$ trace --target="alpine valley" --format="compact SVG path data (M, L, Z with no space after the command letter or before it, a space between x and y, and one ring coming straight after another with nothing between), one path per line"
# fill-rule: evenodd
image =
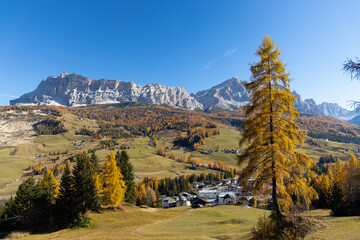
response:
M245 89L245 82L234 77L206 90L191 94L181 87L169 87L156 84L141 86L131 82L101 79L95 80L76 74L63 73L59 76L52 76L43 80L35 90L11 102L11 106L0 106L0 203L8 204L23 194L30 192L26 184L42 183L51 172L54 184L62 181L67 169L76 169L81 160L97 162L103 177L109 158L119 159L124 152L132 166L126 165L133 180L135 203L123 203L122 209L102 209L98 212L88 212L92 227L88 229L71 230L65 229L48 233L31 234L28 239L102 239L102 235L112 239L248 239L259 217L269 214L268 210L250 206L253 193L244 192L246 198L240 203L244 206L226 206L206 207L196 196L216 187L215 193L225 202L233 199L233 192L243 189L235 182L240 171L236 156L245 150L238 144L242 133L239 128L245 120L243 106L249 104L250 94ZM349 111L336 104L324 103L317 105L313 99L302 100L297 93L293 92L296 97L296 106L302 114L296 122L300 129L308 133L304 143L298 149L311 158L315 170L339 159L344 163L353 155L360 159L360 126L343 120L358 115L353 111ZM358 239L358 217L340 219L328 218L331 228L344 234L339 239ZM47 219L36 213L29 223L35 228L45 226ZM320 214L329 214L327 210L321 210ZM71 181L77 173L72 170ZM350 227L343 231L342 224ZM190 197L190 202L182 193ZM352 237L343 238L345 234Z

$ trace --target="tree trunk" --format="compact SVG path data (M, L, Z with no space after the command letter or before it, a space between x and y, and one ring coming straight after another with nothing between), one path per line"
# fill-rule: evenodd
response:
M272 154L272 175L273 173L272 180L272 193L273 205L273 209L276 213L277 217L276 221L278 229L280 229L283 215L281 211L280 204L279 206L277 195L277 187L276 174L275 167L276 169L275 163L274 154ZM274 145L274 140L272 134L274 130L273 115L273 107L271 102L272 96L271 74L270 67L270 63L268 60L268 64L269 72L268 71L269 78L268 89L269 87L270 115L270 145Z
M280 207L277 196L277 189L276 176L274 175L272 179L272 193L273 205L273 209L276 213L277 217L277 221L279 224L282 220L283 214Z

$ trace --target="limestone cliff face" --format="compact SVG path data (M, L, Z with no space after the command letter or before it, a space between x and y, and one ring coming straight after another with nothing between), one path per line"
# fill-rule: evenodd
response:
M52 76L45 79L40 83L35 91L25 94L18 99L10 101L10 105L46 105L81 106L91 104L98 104L117 103L133 101L162 105L167 105L175 107L180 107L190 109L202 109L202 105L189 95L183 87L168 87L157 84L149 84L145 86L139 86L132 82L126 82L115 80L110 80L104 79L96 80L82 76L83 75L62 73L60 76Z

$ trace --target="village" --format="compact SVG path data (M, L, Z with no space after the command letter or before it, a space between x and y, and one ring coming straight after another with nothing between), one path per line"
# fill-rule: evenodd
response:
M229 205L250 206L254 206L255 201L259 201L259 199L255 199L252 192L244 189L238 183L238 176L230 179L224 179L221 181L216 181L212 183L206 180L199 182L193 182L192 185L193 190L198 194L194 195L184 192L179 193L178 196L172 198L168 196L164 196L160 198L163 208L168 208L188 206L194 208L203 208L209 206L213 207L219 205ZM249 179L250 182L255 180L253 179Z

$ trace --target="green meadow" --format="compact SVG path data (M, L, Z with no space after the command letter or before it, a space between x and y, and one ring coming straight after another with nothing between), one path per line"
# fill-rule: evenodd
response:
M48 234L33 235L23 239L67 239L71 240L92 239L251 239L251 229L256 223L259 216L267 215L269 212L264 210L234 206L218 206L218 207L199 209L192 209L188 207L175 208L171 209L156 209L133 207L125 207L124 210L114 212L112 211L105 211L99 214L91 214L90 217L93 218L94 225L90 229L72 230L67 229Z

